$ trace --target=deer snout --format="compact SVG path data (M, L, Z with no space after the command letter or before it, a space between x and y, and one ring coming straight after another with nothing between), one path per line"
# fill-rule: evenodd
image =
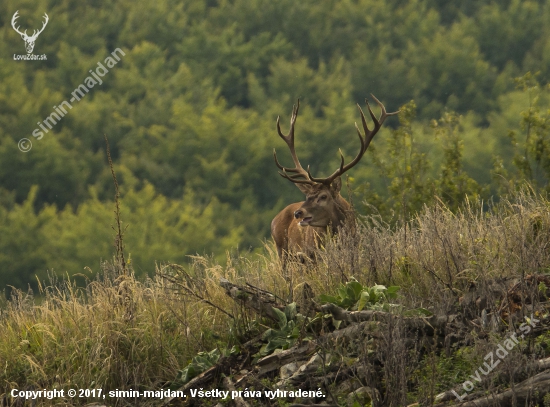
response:
M303 217L303 211L300 209L294 212L294 217L297 219L299 219Z

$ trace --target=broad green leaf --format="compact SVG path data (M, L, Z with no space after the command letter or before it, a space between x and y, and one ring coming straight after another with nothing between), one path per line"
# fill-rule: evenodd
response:
M274 307L272 307L273 311L277 314L279 327L282 329L286 326L287 322L287 318L284 312L280 311L278 308Z
M342 300L343 300L348 297L348 292L346 287L342 285L336 290L338 290L338 294Z
M362 292L359 300L357 304L357 308L360 312L362 310L369 301L369 293L365 291L363 292Z
M392 299L397 297L397 293L400 289L400 287L398 286L391 286L387 288L386 295L388 298L392 298Z
M327 303L338 304L339 302L338 298L335 296L334 296L322 294L319 297L320 301L323 303Z
M289 321L293 320L296 316L297 314L297 310L296 303L294 302L290 304L288 304L285 308L285 314L288 321Z
M363 287L359 282L355 281L351 281L347 283L347 285L350 289L351 288L353 295L350 295L351 298L358 299L363 289Z

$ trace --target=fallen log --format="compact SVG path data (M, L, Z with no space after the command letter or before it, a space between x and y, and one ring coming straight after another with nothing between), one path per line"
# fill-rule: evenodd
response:
M191 389L205 387L209 383L219 376L221 369L222 364L219 360L218 363L189 381L189 382L177 390L186 393ZM175 402L181 399L177 397L170 397L165 399L164 403L162 405L163 407L171 405Z
M278 369L282 366L289 363L299 361L310 357L317 349L317 343L311 341L300 346L296 346L286 350L266 356L257 362L258 369L258 378L268 373Z
M208 387L208 385L218 379L222 374L227 375L231 374L231 369L235 362L240 357L237 355L233 355L231 356L221 356L216 364L210 368L189 381L189 382L177 389L179 391L186 393L191 389L195 388ZM254 349L261 338L261 336L257 336L249 341L242 345L242 349L249 354ZM163 407L171 405L178 401L182 401L177 397L175 398L167 398L162 405Z
M546 370L550 369L550 357L535 361L526 365L523 368L516 371L512 378L514 380L527 372L536 373ZM448 401L457 399L455 394L450 390L443 393L438 394L435 398L435 402L442 403ZM497 380L503 379L502 380L506 379L502 373Z
M455 405L463 407L488 407L496 405L504 406L511 405L515 398L516 405L524 405L535 402L542 402L545 395L550 393L550 371L546 370L518 384L516 384L511 388L497 394L485 395L484 392L477 392L468 396L463 398L468 400L457 404L457 398L455 397L446 402L435 404L434 407L446 407L451 405Z
M323 312L329 313L337 320L354 323L367 321L378 320L388 322L392 319L396 319L401 318L407 329L411 329L423 331L428 335L433 335L437 329L441 337L445 335L449 324L457 322L461 318L457 315L443 315L427 317L405 317L387 312L381 311L366 310L358 311L351 311L345 310L330 302L320 307Z

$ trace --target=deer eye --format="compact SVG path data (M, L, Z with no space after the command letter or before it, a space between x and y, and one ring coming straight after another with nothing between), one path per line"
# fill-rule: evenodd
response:
M321 197L318 199L323 200L327 199L327 196L325 195L321 195L323 196L319 196Z

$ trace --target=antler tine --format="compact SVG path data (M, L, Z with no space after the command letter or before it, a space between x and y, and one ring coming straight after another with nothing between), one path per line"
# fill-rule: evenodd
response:
M285 141L290 151L295 167L296 168L287 168L282 166L278 161L275 149L273 153L275 162L278 168L283 172L278 173L285 178L295 183L304 183L313 184L314 182L308 177L308 173L301 165L296 153L294 143L294 133L295 125L299 110L299 98L297 104L293 106L293 110L290 122L290 127L289 132L286 136L282 133L280 125L280 116L277 117L277 130L280 137ZM287 172L295 174L289 176ZM297 179L299 178L305 178L303 179Z
M281 165L278 160L276 153L276 149L273 149L273 153L275 162L277 166L280 170L283 170L289 172L300 172L300 170L296 168L286 168Z
M282 132L280 126L280 116L277 117L277 128L279 136L287 143L287 144L292 143L293 146L294 138L294 127L297 117L299 109L299 98L296 105L293 105L293 112L291 117L289 134L286 137Z
M291 182L296 183L312 184L312 182L308 179L299 179L296 177L301 177L305 176L303 174L289 175L287 173L288 169L282 168L283 173L279 172L279 175L286 179L290 180Z
M400 111L389 113L387 113L384 106L372 93L371 95L381 109L381 116L377 119L372 110L368 101L369 100L365 100L370 115L374 123L374 127L372 131L368 127L365 116L359 104L356 104L360 113L362 125L365 135L362 135L356 122L355 125L356 129L361 145L359 152L355 158L351 162L344 166L344 158L340 150L341 160L340 167L332 174L326 178L314 178L308 173L310 179L317 183L322 183L329 186L333 181L358 163L368 148L372 139L379 130L387 117L398 114Z
M397 112L387 113L387 112L384 105L372 94L371 95L371 96L376 102L379 106L381 110L381 115L378 121L379 121L380 126L381 126L387 117L399 114L401 110L395 111ZM371 112L370 112L372 117L373 114L371 110ZM366 100L367 101L367 105L368 105L368 101ZM369 109L370 111L370 106L369 105Z

